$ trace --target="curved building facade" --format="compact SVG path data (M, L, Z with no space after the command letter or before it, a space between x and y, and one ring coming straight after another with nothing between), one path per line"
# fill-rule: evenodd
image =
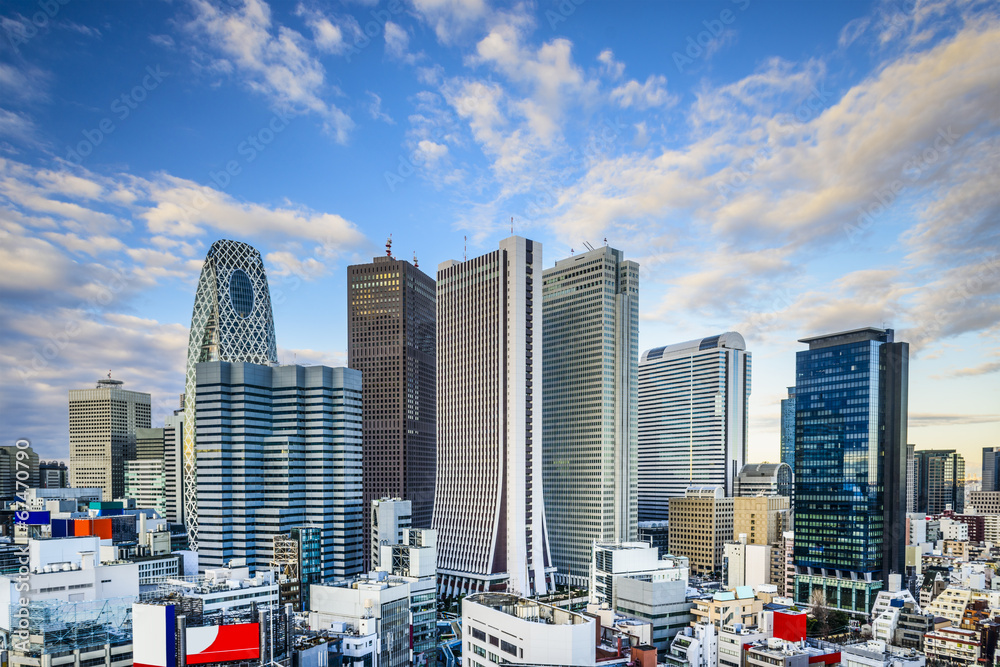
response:
M183 431L183 475L184 521L188 530L190 548L197 549L198 519L197 514L195 397L197 363L213 361L244 362L267 365L277 363L276 342L267 278L260 253L250 245L234 240L219 240L212 245L206 257L199 280L194 303L187 355Z

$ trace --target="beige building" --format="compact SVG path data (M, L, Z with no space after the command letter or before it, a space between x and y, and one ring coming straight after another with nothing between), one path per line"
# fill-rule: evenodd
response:
M738 540L740 535L747 535L747 544L756 545L773 545L779 542L783 531L792 528L785 525L790 507L790 498L782 496L757 496L753 497L737 497L733 499L733 534L730 539Z
M141 428L150 429L151 411L151 394L123 390L123 382L109 378L98 381L95 389L69 390L70 487L87 487L102 488L104 501L109 501L123 497L125 492L125 461L136 458L136 429Z
M733 497L725 498L724 486L689 486L684 497L669 498L669 543L672 554L689 558L691 573L701 575L722 571L725 544L733 539Z
M1000 514L1000 491L973 491L970 497L970 505L975 508L975 512L979 514Z
M718 629L740 623L747 627L757 624L757 616L763 609L763 605L771 602L771 596L764 594L756 595L751 587L740 587L735 590L715 593L712 598L695 600L690 613L694 617L691 623L691 627L700 624L711 625Z

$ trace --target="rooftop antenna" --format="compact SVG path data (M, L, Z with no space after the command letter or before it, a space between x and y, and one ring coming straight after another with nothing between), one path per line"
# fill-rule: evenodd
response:
M594 249L594 248L589 242L585 241L583 243L586 248L591 251L595 250Z
M391 232L385 244L387 258L388 257L392 257L391 253L392 237Z
M464 235L463 238L464 242L463 249L463 262L467 261L467 235Z
M570 249L571 255L572 257L575 253L574 248L573 248Z
M512 215L511 220L511 227L510 225L511 231L511 235L513 235L513 233L514 219Z
M109 369L107 377L109 378L107 379L111 379L112 375L112 373L110 369Z
M414 250L413 256L413 260L414 268L418 268L419 267L416 250L415 252Z
M604 245L606 246L608 245L608 241L606 237L604 237Z

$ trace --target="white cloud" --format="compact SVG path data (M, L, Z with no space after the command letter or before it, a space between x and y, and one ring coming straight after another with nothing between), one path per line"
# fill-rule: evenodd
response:
M598 55L597 59L601 64L602 73L610 78L615 80L619 79L624 75L625 64L615 60L614 54L611 49L605 49Z
M428 24L432 26L439 41L444 44L450 44L454 43L474 26L487 16L487 4L482 0L413 0L414 7L418 13Z
M650 75L645 82L641 84L635 80L630 80L625 84L612 90L611 99L615 101L623 108L635 107L637 109L644 110L656 107L667 107L676 103L678 98L669 94L666 88L667 82L666 77L659 75Z
M340 143L344 143L354 123L349 116L335 105L324 100L322 96L332 89L325 81L325 70L320 62L308 53L308 42L301 34L287 27L273 24L269 6L262 0L247 0L241 8L230 11L218 8L205 0L193 0L196 16L187 26L190 32L204 38L208 46L221 52L244 78L249 88L269 99L273 105L300 113L313 113L323 119L325 129ZM334 44L334 33L326 32L319 35L322 44L332 48Z

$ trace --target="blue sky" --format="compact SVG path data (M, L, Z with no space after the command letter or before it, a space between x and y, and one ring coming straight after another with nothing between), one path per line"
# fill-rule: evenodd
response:
M479 0L418 0L267 3L257 0L108 3L43 0L6 3L0 15L0 404L5 441L28 437L44 457L67 457L67 390L88 386L110 369L132 389L153 393L155 423L175 407L183 382L184 353L195 282L210 242L227 236L252 243L266 256L282 362L343 364L346 354L345 266L377 256L390 233L395 253L432 273L440 261L490 251L510 230L544 244L545 265L604 238L641 264L641 345L643 349L732 330L741 331L754 355L750 458L777 460L780 399L793 380L797 338L864 326L891 325L911 345L910 440L920 448L957 447L977 472L981 447L1000 444L1000 122L1000 20L994 3L969 1L807 2L607 2L572 0L494 4Z

